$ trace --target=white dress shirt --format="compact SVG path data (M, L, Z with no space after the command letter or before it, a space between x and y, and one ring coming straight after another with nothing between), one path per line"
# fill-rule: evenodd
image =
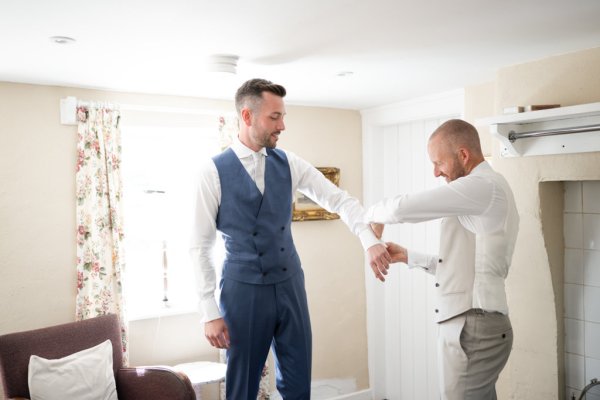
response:
M514 249L518 228L519 219L512 193L505 179L491 168L488 162L484 161L479 164L467 175L442 186L412 194L401 195L381 201L367 210L365 222L391 223L420 222L446 217L456 216L463 227L475 234L477 242L475 265L475 283L474 306L504 313L508 312L502 300L503 290L503 281L506 277ZM419 267L434 275L438 264L438 257L407 250L408 262L409 267ZM492 294L479 294L478 289L480 284L499 288ZM495 237L495 241L502 240L492 246L483 244L492 243L490 237ZM482 304L493 304L493 307L481 307Z
M446 217L457 216L464 227L476 234L484 234L494 232L503 226L507 211L507 195L494 180L490 179L489 172L496 174L485 160L478 165L467 175L442 186L412 194L406 194L386 199L372 206L367 210L365 222L396 223L416 223Z
M204 322L222 317L215 298L216 280L215 266L211 255L216 237L216 219L221 199L221 184L216 166L211 159L200 171L196 187L191 247L190 251L197 284L200 306ZM339 214L341 218L360 239L365 250L374 245L380 243L364 220L364 209L356 199L336 186L313 166L293 153L284 150L286 154L291 174L292 196L297 190L312 199L323 208ZM265 159L268 155L266 149L255 152L244 145L236 138L231 147L250 176L256 184L261 193L264 193L264 185Z

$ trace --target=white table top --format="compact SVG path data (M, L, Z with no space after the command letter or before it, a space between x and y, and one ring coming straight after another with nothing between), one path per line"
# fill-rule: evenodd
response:
M226 364L214 362L201 361L199 362L194 362L175 365L173 368L186 374L189 378L192 384L207 384L221 381L225 379L226 371Z

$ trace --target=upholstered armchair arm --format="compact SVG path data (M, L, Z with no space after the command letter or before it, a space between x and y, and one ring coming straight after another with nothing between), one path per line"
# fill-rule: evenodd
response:
M195 400L195 394L191 383L188 377L184 374L173 370L167 367L151 366L153 367L122 368L118 370L116 377L116 381L118 396L120 400Z

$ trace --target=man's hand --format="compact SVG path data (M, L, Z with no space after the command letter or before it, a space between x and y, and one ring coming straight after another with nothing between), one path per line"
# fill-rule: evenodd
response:
M375 223L371 223L370 225L373 232L377 238L377 239L381 239L384 229L384 224Z
M369 258L369 263L375 275L375 277L383 282L385 281L384 275L386 275L389 265L392 260L386 248L383 244L377 244L368 248L367 251Z
M229 336L228 329L223 318L219 318L205 323L205 337L213 347L224 349L229 348L230 340Z
M388 252L391 258L391 263L401 262L403 263L407 263L407 249L395 243L390 242L386 242Z

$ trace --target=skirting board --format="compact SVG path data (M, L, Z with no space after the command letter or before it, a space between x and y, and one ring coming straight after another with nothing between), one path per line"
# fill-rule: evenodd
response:
M372 393L370 389L366 389L368 390L364 390L339 396L334 398L329 399L331 400L373 400Z
M327 379L327 380L312 381L311 397L316 400L320 399L323 400L373 400L373 395L371 389L356 391L356 387L354 382L351 382L352 388L343 385L349 381L347 380ZM280 393L276 390L271 393L271 400L282 400ZM338 393L344 393L342 394L333 394L332 391L336 391Z

